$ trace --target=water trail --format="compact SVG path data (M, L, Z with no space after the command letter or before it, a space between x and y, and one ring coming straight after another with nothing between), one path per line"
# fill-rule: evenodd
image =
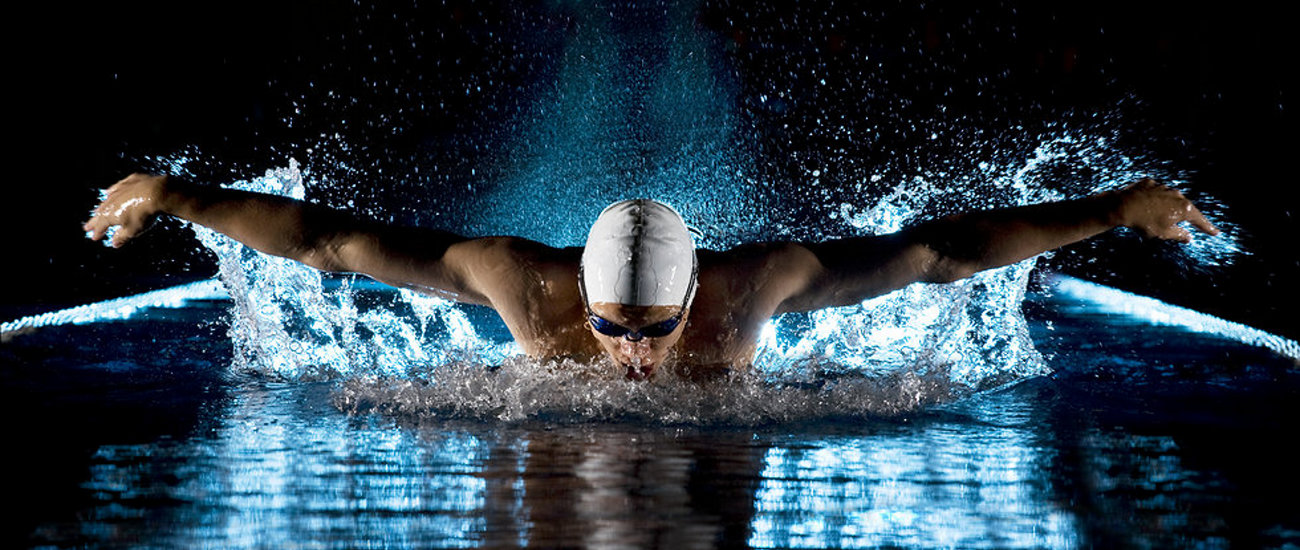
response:
M25 332L39 328L66 325L79 325L109 321L130 319L142 311L152 308L183 308L189 300L212 300L227 297L217 280L205 280L168 288L68 308L24 317L0 323L0 342L4 342Z
M1268 332L1192 310L1164 303L1157 300L1067 276L1053 276L1053 288L1058 292L1076 299L1091 303L1105 312L1133 317L1153 325L1180 326L1192 331L1217 335L1245 344L1267 348L1300 364L1300 343Z

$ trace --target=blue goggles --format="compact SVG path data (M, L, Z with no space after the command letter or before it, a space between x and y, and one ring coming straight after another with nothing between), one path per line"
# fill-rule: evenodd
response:
M672 333L680 323L685 312L685 308L681 309L677 314L666 320L644 327L639 330L633 330L598 316L588 308L588 320L595 331L601 334L617 338L624 337L630 341L638 341L645 337L657 338L666 336Z

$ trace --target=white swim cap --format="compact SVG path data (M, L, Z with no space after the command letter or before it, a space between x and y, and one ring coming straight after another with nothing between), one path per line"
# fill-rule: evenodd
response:
M690 232L680 215L667 204L648 199L631 199L612 204L603 211L592 226L582 257L581 281L588 304L603 302L640 306L671 305L689 305L695 293L696 261L695 248Z

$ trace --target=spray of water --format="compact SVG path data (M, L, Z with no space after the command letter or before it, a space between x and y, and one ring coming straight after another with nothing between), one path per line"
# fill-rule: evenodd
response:
M512 234L559 246L579 246L590 223L605 204L635 195L667 200L702 230L699 245L720 249L756 239L820 239L893 232L915 221L955 212L1079 197L1150 175L1185 188L1189 177L1160 162L1125 152L1101 115L1093 124L1048 123L1031 130L1013 124L1000 130L957 118L914 119L908 133L927 137L924 146L868 166L854 155L887 131L892 104L862 111L889 115L876 122L815 120L830 152L788 182L758 162L737 106L738 86L718 35L699 30L693 5L685 2L632 32L608 10L573 10L558 56L523 61L546 79L514 102L513 113L472 150L485 150L480 168L410 165L405 173L368 174L351 138L330 131L300 148L308 157L232 187L303 198L308 188L328 204L391 220L397 217L467 234ZM404 291L379 291L350 277L330 278L287 260L263 256L206 229L194 227L202 243L219 257L221 277L235 303L232 330L240 370L288 380L340 379L339 405L350 411L383 411L415 417L650 419L668 422L768 422L815 416L894 414L1048 371L1031 341L1020 308L1035 258L950 285L917 285L857 305L775 318L763 333L755 368L703 386L663 376L647 384L622 381L611 365L538 362L521 357L500 326L480 310ZM1180 253L1188 265L1221 266L1239 252L1229 220L1213 219L1224 235L1198 239ZM375 195L362 176L384 177L397 189L422 189L407 198L442 215L385 214L360 197ZM751 115L784 112L796 98L791 92L749 91ZM186 173L198 155L191 152L157 162L173 173ZM374 115L366 127L387 127L402 117L389 112ZM480 92L484 81L467 82L465 94ZM363 106L347 110L350 121L366 112ZM1212 197L1196 197L1214 213ZM345 101L331 94L323 106Z
M340 407L353 412L380 412L416 418L464 417L501 419L602 420L753 424L819 417L897 414L1048 371L1031 341L1020 309L1034 258L948 285L917 285L853 306L775 318L763 333L755 368L704 385L664 376L648 383L628 382L610 364L536 361L522 356L499 327L482 321L476 309L404 290L381 290L350 277L328 279L294 262L257 253L219 234L195 226L200 242L219 256L221 277L234 302L232 331L240 370L285 380L336 379L343 383L335 399ZM876 234L895 230L925 215L935 201L951 201L958 182L939 187L916 175L902 178L886 198L868 207L843 202L836 213L846 232ZM1044 162L1077 162L1096 147L1069 148L1084 140L1050 139L1024 163L1003 167L1001 197L970 195L968 207L1032 202L1071 195L1035 182L1033 170ZM260 178L233 184L236 188L303 198L307 175L293 162Z

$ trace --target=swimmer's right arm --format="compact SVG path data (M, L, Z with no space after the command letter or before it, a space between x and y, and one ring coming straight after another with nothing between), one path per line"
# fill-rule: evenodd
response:
M83 226L92 240L102 240L111 226L120 226L112 237L112 245L118 248L146 229L157 216L165 214L205 226L264 253L289 258L323 271L363 273L385 283L438 295L463 302L489 305L490 274L500 270L505 244L501 238L469 239L452 233L419 228L390 226L358 219L343 212L289 198L237 190L180 185L163 176L133 174L110 187L105 198Z

